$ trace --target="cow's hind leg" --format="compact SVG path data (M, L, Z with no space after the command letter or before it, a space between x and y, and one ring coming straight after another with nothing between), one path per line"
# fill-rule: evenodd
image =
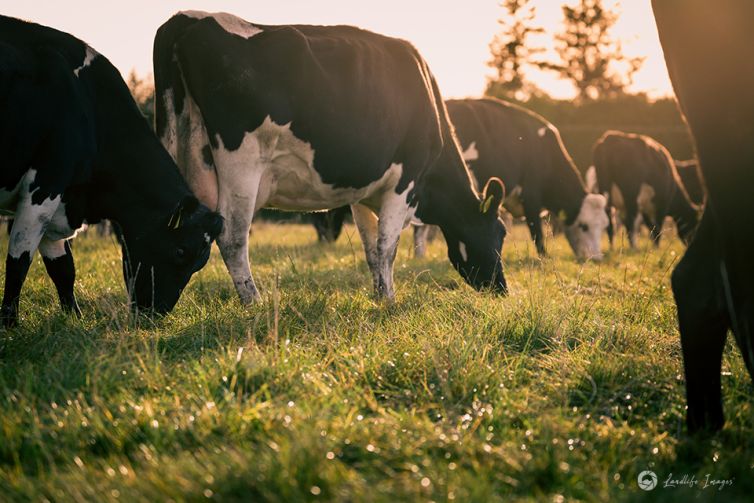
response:
M45 199L39 204L34 204L29 190L29 186L33 178L25 180L9 239L8 254L6 260L5 288L0 316L4 326L8 327L17 325L18 319L18 310L21 290L30 266L32 257L39 245L46 227L59 205L60 199Z
M375 292L378 290L378 268L379 264L377 247L378 233L378 219L374 212L366 206L359 204L355 204L351 206L353 218L359 232L365 252L366 260L373 278L373 284Z
M427 225L414 225L414 254L416 258L421 258L425 257L431 226Z
M39 245L39 249L48 274L56 288L63 311L73 313L79 317L82 315L74 295L75 267L70 242L67 240L57 240L53 241L43 238Z
M672 287L677 306L686 381L687 407L687 425L691 433L702 429L719 430L724 422L721 392L721 364L726 335L729 324L722 296L720 257L715 248L713 229L708 228L703 236L693 242L672 274ZM706 220L707 227L711 227L712 221Z

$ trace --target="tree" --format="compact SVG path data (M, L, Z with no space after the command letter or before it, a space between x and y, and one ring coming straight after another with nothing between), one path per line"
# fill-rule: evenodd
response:
M154 110L155 90L152 75L150 74L141 79L133 68L128 75L127 82L128 87L141 112L145 117L150 125L154 128Z
M531 59L533 55L542 52L543 48L533 47L528 42L529 35L545 32L542 28L530 26L535 16L535 8L527 5L530 0L505 0L499 5L506 11L503 18L497 20L502 28L500 33L495 36L489 47L492 55L488 65L496 69L497 73L496 77L489 80L486 94L523 100L536 89L534 85L526 81L523 69L526 65L534 64Z
M576 88L580 99L595 99L615 96L625 93L625 89L633 83L633 76L642 66L645 58L627 57L623 53L620 41L613 39L609 33L618 18L618 14L614 11L604 7L602 0L580 0L575 6L563 5L564 21L564 31L556 35L556 50L561 60L561 63L542 63L540 67L558 72L562 78L571 80Z

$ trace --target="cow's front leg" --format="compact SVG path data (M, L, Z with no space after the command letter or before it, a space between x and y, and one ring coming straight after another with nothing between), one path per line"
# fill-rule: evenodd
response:
M5 288L0 316L5 327L15 326L18 322L18 310L21 290L30 266L31 260L39 245L46 227L59 205L60 199L45 199L39 204L34 204L29 190L29 183L33 178L25 182L21 189L22 193L16 212L9 239L8 254L6 260Z
M67 240L58 240L52 241L44 237L40 242L39 249L48 274L56 288L63 311L75 314L78 318L82 316L74 294L75 272L75 267L70 242Z
M535 204L526 205L525 210L525 218L530 231L531 236L535 243L536 249L539 256L542 257L546 255L543 229L542 224L542 220L540 215L541 209L541 205Z
M707 229L700 229L700 239L694 240L672 275L672 287L677 307L686 382L687 408L687 423L689 431L693 432L702 429L719 430L724 422L721 391L721 364L726 335L729 324L724 303L721 279L720 257L715 248L714 230L709 228L713 223L709 217L702 225L707 224Z
M377 246L378 256L378 275L376 293L378 298L394 299L395 294L393 283L393 265L396 255L401 231L406 226L409 208L406 202L405 194L398 194L390 190L383 199L379 213Z
M378 290L378 267L379 263L377 246L378 234L378 219L374 212L366 206L359 204L355 204L351 206L353 218L359 232L365 252L367 263L373 278L373 285L376 293Z
M233 193L233 188L229 188L225 193L231 193L226 199L221 186L220 212L225 219L223 229L217 241L221 254L232 279L242 305L247 305L259 300L260 296L250 270L249 255L249 233L255 208L256 194L251 197L246 197Z

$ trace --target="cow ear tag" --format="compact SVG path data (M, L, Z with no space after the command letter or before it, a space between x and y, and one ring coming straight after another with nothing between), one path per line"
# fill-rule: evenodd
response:
M480 202L480 212L482 213L486 213L488 212L493 200L493 195L489 195L483 202Z

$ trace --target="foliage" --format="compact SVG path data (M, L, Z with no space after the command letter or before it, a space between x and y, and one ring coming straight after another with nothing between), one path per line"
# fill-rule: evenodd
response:
M563 5L564 31L556 35L557 44L556 49L560 58L559 63L543 63L541 67L555 71L563 78L571 80L581 100L611 97L624 93L626 87L632 83L633 74L641 68L644 58L628 57L623 54L621 44L610 36L609 31L617 20L618 14L604 7L602 0L579 0L575 6Z
M683 430L684 394L680 348L668 275L683 248L675 238L666 239L657 251L643 238L639 252L617 246L602 264L577 264L562 237L550 241L551 259L538 260L523 225L514 227L503 250L511 292L507 299L473 291L461 282L448 263L443 243L433 243L425 260L410 259L410 236L404 236L396 264L397 300L392 306L374 302L357 231L350 225L335 246L318 246L312 227L256 225L252 249L255 277L265 291L262 303L241 309L217 250L206 267L195 276L172 314L156 320L128 317L116 242L87 234L74 241L78 275L76 289L85 317L79 321L60 314L53 288L37 256L24 290L21 327L0 333L0 500L7 501L313 501L618 501L651 498L663 501L748 500L754 488L751 458L754 442L753 388L737 350L726 348L722 381L728 422L725 431L711 438L688 438ZM684 487L643 493L636 486L637 473L652 468L662 481L670 474L735 479L724 491Z
M150 125L154 128L154 123L155 91L153 78L150 73L145 77L139 77L135 70L136 69L132 69L126 80L129 89L141 112L145 117Z
M535 7L526 7L530 0L504 0L500 6L506 11L504 17L498 20L502 31L496 35L490 45L492 59L487 64L496 70L497 75L488 81L488 92L517 99L523 99L536 91L535 86L526 80L524 67L533 64L532 57L537 54L543 52L542 48L532 46L529 40L530 35L544 32L543 28L530 26L535 16Z

